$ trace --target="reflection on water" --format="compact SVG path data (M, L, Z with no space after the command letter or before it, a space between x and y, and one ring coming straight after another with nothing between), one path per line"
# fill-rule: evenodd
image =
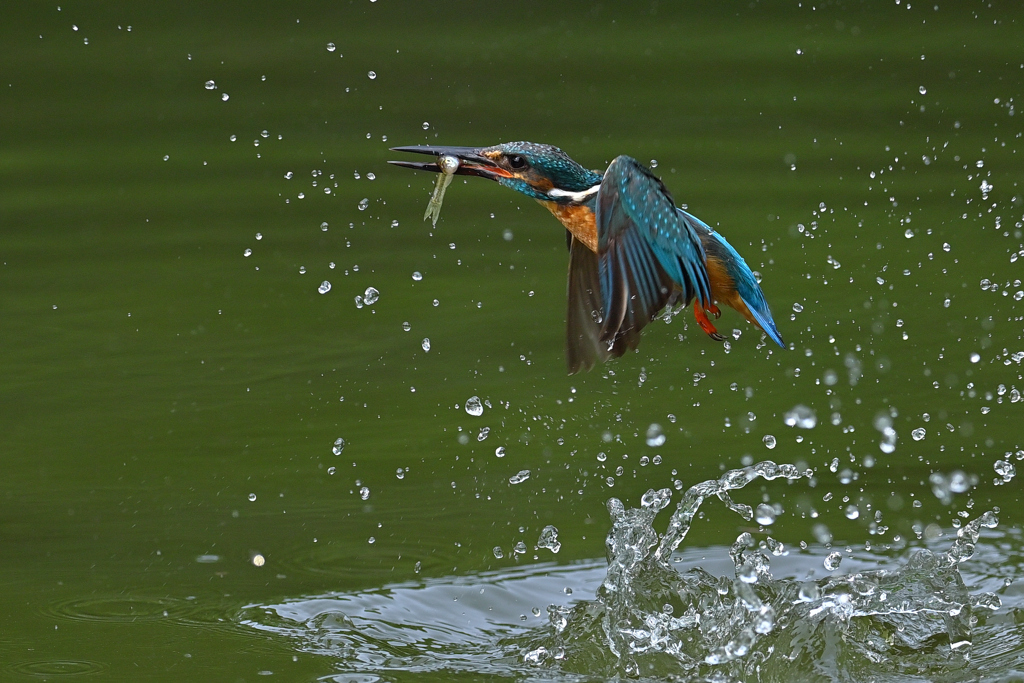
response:
M825 680L927 680L946 675L957 677L981 669L974 651L978 640L985 659L1013 657L1009 638L1004 649L987 642L994 633L984 626L1004 602L983 579L969 587L959 565L975 556L982 529L997 527L996 515L988 511L961 527L944 553L925 548L912 551L902 563L869 551L845 557L828 547L794 553L768 535L758 545L750 532L742 532L729 549L712 548L710 561L698 551L674 552L686 535L704 500L714 495L749 522L755 516L752 507L733 502L728 493L758 479L797 479L811 475L790 465L763 462L693 486L684 493L662 535L652 525L671 500L671 489L649 490L639 508L628 509L617 499L608 500L613 525L607 537L608 565L595 561L560 567L542 564L474 576L386 586L376 590L300 599L274 605L250 605L243 611L243 624L296 639L302 649L336 660L341 680L399 670L414 672L472 672L521 677L525 672L563 680L611 676L687 680L785 680L797 673ZM981 553L982 573L994 574L990 558ZM814 580L823 567L834 575ZM573 603L571 595L594 596ZM772 577L772 565L785 576ZM1002 594L1011 583L999 582Z

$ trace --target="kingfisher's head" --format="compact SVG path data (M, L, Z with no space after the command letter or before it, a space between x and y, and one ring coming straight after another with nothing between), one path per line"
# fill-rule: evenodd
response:
M535 199L563 203L582 202L593 196L601 181L601 174L585 169L557 147L529 142L511 142L483 148L418 146L392 148L396 151L430 154L438 157L453 156L461 162L455 174L474 175L490 179ZM437 163L393 162L389 163L410 168L440 172L441 168Z

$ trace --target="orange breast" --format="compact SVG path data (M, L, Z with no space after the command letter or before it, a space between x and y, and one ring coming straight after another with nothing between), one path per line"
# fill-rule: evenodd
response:
M547 208L573 235L577 239L593 252L598 252L598 242L595 215L584 205L567 205L545 200L538 200L538 202Z

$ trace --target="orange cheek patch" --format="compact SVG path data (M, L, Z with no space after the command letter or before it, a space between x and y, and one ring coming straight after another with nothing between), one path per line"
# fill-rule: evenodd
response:
M545 193L554 188L553 182L549 179L545 177L540 177L538 178L523 178L526 180L534 187Z

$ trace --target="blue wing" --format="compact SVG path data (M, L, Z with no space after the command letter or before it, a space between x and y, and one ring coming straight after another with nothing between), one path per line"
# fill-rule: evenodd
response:
M723 236L705 223L682 209L677 209L683 219L697 231L705 248L707 258L722 263L738 295L748 310L751 316L768 337L782 348L786 347L773 319L769 306L753 273L742 257ZM726 303L733 304L726 298Z
M681 216L664 184L637 161L627 156L618 156L605 171L597 196L596 217L598 237L598 265L603 317L600 339L620 355L628 348L636 348L641 328L651 321L667 303L679 301L686 304L696 298L710 305L711 297L704 250L695 229Z

